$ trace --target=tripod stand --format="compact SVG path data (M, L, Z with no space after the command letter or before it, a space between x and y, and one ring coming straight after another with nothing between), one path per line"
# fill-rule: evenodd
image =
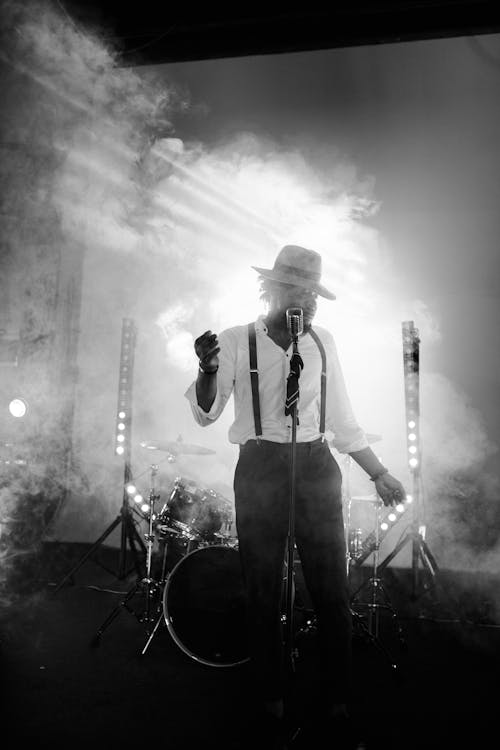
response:
M430 575L432 583L434 583L439 569L434 557L429 548L425 540L425 525L420 522L419 515L419 499L418 492L414 491L413 502L413 517L411 526L389 555L386 556L379 566L380 571L384 570L396 556L407 544L411 544L412 589L410 597L412 601L416 602L421 593L429 591L432 587L427 583L423 583L420 590L420 562Z
M405 379L405 393L409 465L413 479L413 517L410 531L406 534L380 565L380 569L384 569L407 543L412 543L412 583L411 600L416 601L419 596L419 585L420 573L419 566L420 560L434 581L438 568L435 560L425 540L426 526L421 520L420 483L421 461L419 420L420 416L419 380L420 350L420 339L418 330L414 325L414 321L403 321L402 326L403 348L403 359ZM430 586L424 585L424 590L428 591Z
M155 537L153 530L153 522L155 518L155 504L159 497L156 493L155 484L155 478L159 467L153 463L151 467L151 484L149 498L150 505L148 531L145 535L147 552L145 577L140 578L140 574L135 584L130 588L125 597L111 612L99 628L92 641L92 645L97 646L104 632L124 608L136 616L139 622L144 623L147 635L152 635L152 624L156 618L156 609L153 618L153 600L158 597L161 587L160 583L152 577L152 553ZM144 609L140 614L136 613L129 604L138 592L141 592L144 598ZM156 632L157 623L153 632Z
M116 576L120 581L127 577L132 570L127 568L127 546L130 550L132 560L137 576L141 576L144 563L139 557L146 554L146 547L143 540L137 530L133 517L126 488L131 478L130 466L127 461L125 465L125 479L122 504L119 514L103 533L63 578L53 592L58 592L66 582L72 580L74 575L94 553L111 533L121 524L121 539L118 566ZM108 568L100 563L102 567L112 573Z
M371 577L359 586L351 597L351 605L360 604L368 608L366 632L372 641L388 660L393 669L397 669L397 666L387 650L379 640L380 626L380 610L384 609L390 612L396 626L398 637L402 646L406 645L397 614L392 604L379 574L381 569L379 563L380 535L380 510L383 502L376 495L372 502L374 506L374 544ZM369 598L367 602L358 602L358 595L366 586L369 591ZM359 625L361 616L356 613Z

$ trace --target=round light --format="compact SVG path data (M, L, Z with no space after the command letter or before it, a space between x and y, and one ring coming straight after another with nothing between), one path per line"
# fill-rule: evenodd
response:
M406 501L407 503L411 503L413 502L413 498L412 495L407 495L406 497Z
M123 423L119 423L118 425L118 429L121 430L125 430L125 424Z
M411 433L408 435L408 439L411 441L415 441L416 439L416 435L415 433Z
M388 516L389 521L393 522L395 521L397 517L396 514L392 513Z
M143 500L143 496L139 494L137 494L134 499L134 502L139 503L141 503Z
M412 420L411 419L408 423L408 427L411 429L414 429L416 426L416 422Z
M150 507L148 504L144 504L141 506L141 510L143 513L147 513L149 511Z
M409 465L413 468L415 468L418 464L418 459L416 458L411 458L409 461Z
M116 452L118 455L122 455L124 452L124 448L123 446L119 446L116 448Z
M118 414L118 416L120 419L124 419L126 415L124 411L120 411Z
M133 484L129 484L126 489L128 494L135 494L136 492L136 488Z
M125 440L125 436L121 434L120 433L117 437L117 441L120 442L124 442Z
M389 527L387 523L386 522L382 522L384 523L381 523L381 527L380 528L384 531L386 531Z
M413 454L415 454L417 451L417 447L412 445L412 446L409 447L409 452Z
M403 504L400 504L396 505L396 511L400 513L403 513L404 511L404 506Z
M22 398L17 398L12 400L9 404L8 408L11 415L16 418L20 418L24 417L27 411L28 405Z

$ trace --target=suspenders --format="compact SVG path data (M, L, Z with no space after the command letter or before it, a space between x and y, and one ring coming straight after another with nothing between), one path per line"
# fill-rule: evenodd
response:
M260 400L259 400L257 359L256 340L256 332L254 323L249 323L248 326L249 350L250 370L252 393L252 397L254 417L255 429L257 440L261 437L262 433L260 411Z
M254 414L255 430L257 441L262 435L259 393L256 340L255 323L248 323L249 355L253 410ZM309 332L319 349L322 361L321 376L320 433L324 438L325 428L326 400L326 356L323 344L314 330L310 327Z
M323 344L315 331L310 327L309 332L319 349L322 361L321 374L321 396L320 419L320 433L322 437L324 437L325 429L326 398L326 378L327 374L326 369L326 356Z

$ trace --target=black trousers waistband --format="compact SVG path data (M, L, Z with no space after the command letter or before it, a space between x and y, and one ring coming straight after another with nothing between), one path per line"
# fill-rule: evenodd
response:
M238 445L240 452L245 449L257 447L260 449L268 451L281 451L285 452L290 450L292 446L292 443L285 443L260 439L249 439L246 443ZM296 442L296 447L298 451L306 451L316 449L316 447L327 446L327 442L321 437L311 441Z

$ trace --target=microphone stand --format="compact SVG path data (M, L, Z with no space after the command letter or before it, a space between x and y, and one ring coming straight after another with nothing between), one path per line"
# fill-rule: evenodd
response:
M286 597L285 620L285 654L286 684L285 713L289 714L292 677L295 671L295 656L293 632L294 578L295 517L296 463L297 447L298 403L299 396L298 385L298 380L303 363L298 350L298 337L303 329L303 310L290 308L287 312L287 321L289 330L292 336L293 350L291 365L294 357L298 357L298 365L295 372L297 379L297 393L289 412L292 419L291 446L289 472L290 482L287 549L286 558ZM292 741L296 737L299 731L298 727L293 734Z

